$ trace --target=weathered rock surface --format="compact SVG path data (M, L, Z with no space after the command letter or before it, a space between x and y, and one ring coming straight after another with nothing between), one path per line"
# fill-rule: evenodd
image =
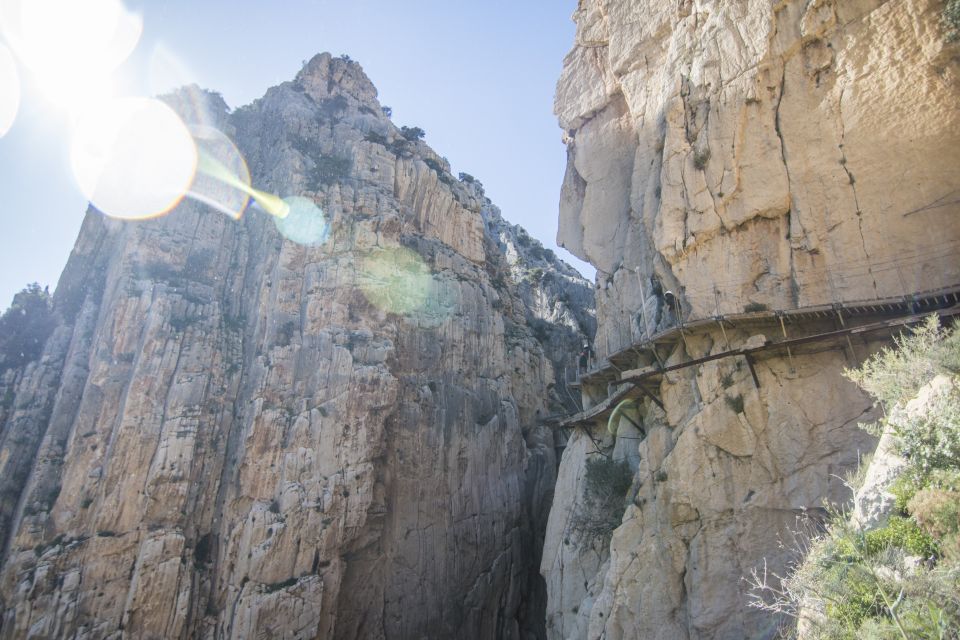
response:
M941 374L922 387L914 398L903 405L896 406L890 414L883 434L865 472L863 482L854 495L852 512L849 519L857 529L867 531L883 527L894 512L895 504L895 496L889 492L890 485L907 469L907 460L897 453L897 439L894 429L922 416L934 405L934 397L951 393L957 383L954 378Z
M0 533L4 542L0 572L0 637L542 638L544 592L536 563L556 466L551 434L537 424L537 415L562 410L554 367L527 320L543 318L542 341L579 340L588 320L558 298L560 290L585 305L590 287L553 259L535 264L561 286L523 289L510 276L524 261L507 258L486 223L503 224L475 188L450 176L447 163L413 135L408 140L382 113L374 88L356 63L323 55L313 58L296 78L231 114L217 97L192 91L169 97L187 119L215 125L237 141L259 189L307 198L325 211L330 235L323 243L303 243L303 227L276 225L263 211L250 210L239 223L190 200L163 218L133 225L89 213L53 301L61 320L39 360L2 379L14 394L0 433Z
M578 32L558 85L555 108L568 145L568 166L561 195L559 242L597 267L597 352L601 358L677 322L662 293L673 290L684 320L909 294L959 284L960 178L958 44L946 44L940 19L943 3L930 0L795 0L764 2L582 0L574 16ZM797 517L817 516L824 503L850 500L840 479L875 442L855 425L872 417L870 400L840 373L877 345L858 341L854 348L765 358L757 368L759 388L743 364L727 358L672 373L659 385L664 411L645 401L640 441L611 443L603 425L573 434L563 457L540 570L549 584L548 635L554 638L769 638L779 622L748 608L743 577L765 560L776 571L787 561L780 543L798 526ZM616 458L640 457L622 523L607 546L579 544L571 521L584 495L584 460L597 447ZM741 325L692 333L663 359L667 365L768 339ZM803 330L830 330L826 322Z
M943 3L932 0L792 0L784 2L685 0L675 3L583 0L574 16L579 29L558 85L555 108L567 137L569 161L561 197L559 242L599 268L599 351L623 344L642 300L655 307L659 287L676 292L688 318L740 312L750 303L778 308L898 295L957 283L960 265L954 258L960 236L957 197L960 181L953 167L960 165L957 44L946 44L940 19Z

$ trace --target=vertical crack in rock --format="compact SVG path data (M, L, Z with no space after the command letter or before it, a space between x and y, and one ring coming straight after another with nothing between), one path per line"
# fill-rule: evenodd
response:
M873 269L870 265L870 257L863 231L863 214L857 193L856 179L849 166L844 148L844 142L846 138L845 128L846 128L843 112L843 100L844 94L842 90L838 97L838 117L840 129L840 140L839 149L841 153L841 164L846 175L852 192L856 210L855 214L857 218L857 225L864 257L868 265L868 271L873 279L873 287L875 293L877 290L877 281L873 274Z
M591 285L520 228L506 222L473 176L452 177L448 164L412 132L398 129L383 113L374 88L357 63L323 54L308 61L297 77L231 113L216 95L191 87L164 98L187 118L202 110L241 149L256 187L307 202L326 224L327 237L312 239L253 208L237 222L190 200L158 220L121 224L90 210L53 300L60 319L39 359L1 377L0 390L14 399L0 414L0 524L6 545L0 568L0 638L132 635L140 637L383 637L542 638L547 594L537 566L557 469L554 436L544 423L575 410L564 369L595 329Z
M566 138L578 141L567 162L583 174L585 186L564 180L559 235L597 266L598 361L618 353L610 367L582 382L584 405L600 411L595 419L584 418L565 446L546 534L541 571L548 585L547 634L548 638L667 639L759 637L782 622L748 606L743 574L764 562L776 572L785 571L790 558L780 541L796 527L796 513L816 513L824 501L842 505L850 493L836 481L874 441L854 424L872 410L870 400L841 375L848 357L842 349L772 355L754 363L757 385L746 364L723 358L667 375L651 390L664 407L636 397L629 417L607 429L609 383L623 371L662 367L779 338L834 330L830 318L780 325L775 312L957 286L960 266L929 248L960 244L960 211L956 202L924 210L924 222L902 214L960 187L960 157L958 88L941 82L942 73L958 73L957 62L937 27L942 4L930 0L908 3L803 3L759 4L583 0L574 14L578 34L558 81L555 110ZM647 202L651 159L660 156L658 206L645 211L622 244L609 243L607 231L621 228L613 194L591 199L594 178L582 170L615 165L625 145L636 144L625 189L633 202ZM583 537L583 521L593 491L587 478L589 460L605 457L628 464L633 479L624 511L607 514L619 525L599 542ZM654 333L688 322L681 347L668 354L628 348L648 336L630 323L649 301ZM754 326L706 324L694 331L693 322L746 312L770 315ZM615 136L595 124L621 97L625 107ZM581 42L606 42L604 58L590 57ZM680 300L680 313L664 304L667 289ZM878 349L883 340L870 335L864 348ZM710 103L708 127L699 107ZM695 211L722 213L722 220Z

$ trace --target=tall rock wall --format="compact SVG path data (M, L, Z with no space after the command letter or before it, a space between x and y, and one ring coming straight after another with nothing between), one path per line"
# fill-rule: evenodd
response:
M575 14L577 41L564 62L555 105L568 148L568 164L561 195L559 242L597 267L597 352L599 361L678 322L906 295L960 285L960 109L959 45L948 43L940 18L945 3L926 0L647 1L581 0ZM630 420L621 419L616 440L601 421L575 430L563 456L541 569L548 583L548 636L556 638L768 638L781 622L749 608L745 575L765 561L772 570L783 570L789 558L782 546L803 516L818 515L825 501L839 504L850 497L840 479L874 443L855 426L871 416L871 403L840 373L879 345L876 335L831 348L771 356L757 362L757 385L742 360L721 359L666 375L657 389L664 409L645 399ZM585 540L577 531L578 510L587 498L586 460L603 454L629 462L634 476L627 509L610 542ZM687 333L661 364L666 366L781 337L782 327L772 315L767 325L715 325ZM836 329L836 318L789 327L807 333ZM607 390L594 387L586 399L601 400ZM639 356L625 368L650 366Z
M217 127L236 141L260 189L303 198L323 209L330 229L319 238L315 218L291 217L279 224L259 210L234 221L191 200L154 222L122 223L90 211L53 299L60 320L39 360L5 376L13 396L0 432L1 637L411 638L416 637L511 638L542 637L544 592L536 564L556 467L552 438L537 416L563 410L554 367L542 344L582 339L569 311L561 296L541 290L539 312L523 303L507 257L481 211L492 207L475 186L450 177L448 164L413 135L405 137L383 114L374 88L356 63L324 54L311 60L296 78L231 114L216 96L193 90L168 97L186 119ZM592 297L589 286L554 258L538 267L565 281L568 300ZM541 315L548 321L536 336L527 320Z
M569 161L561 197L559 242L595 265L600 273L598 351L625 344L643 294L654 305L652 290L662 287L678 293L686 317L736 313L751 303L781 308L903 294L957 283L960 263L953 258L960 238L958 162L957 44L947 44L940 18L944 3L931 0L794 0L778 2L683 0L672 3L584 0L574 15L578 27L575 46L566 59L554 106L568 143Z

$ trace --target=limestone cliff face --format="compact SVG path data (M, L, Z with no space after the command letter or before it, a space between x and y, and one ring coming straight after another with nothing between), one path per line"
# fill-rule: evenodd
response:
M597 353L601 359L679 322L741 313L898 296L960 284L960 174L959 45L946 43L940 19L943 3L930 0L792 0L765 2L582 0L574 16L578 32L558 85L555 108L566 137L569 160L561 196L559 242L597 267ZM785 562L778 543L799 515L848 497L837 477L874 443L854 426L868 415L872 405L840 372L876 345L865 339L846 349L769 358L757 365L758 387L742 362L719 360L668 375L658 386L664 410L645 400L632 425L623 420L616 445L599 423L590 442L585 431L575 432L563 456L542 567L549 586L548 633L555 638L761 638L778 624L747 608L742 576L766 557L773 567ZM571 520L583 495L584 461L597 446L629 462L635 471L631 502L609 545L581 545L571 534ZM666 365L763 341L782 332L775 320L768 327L719 325L688 334L681 347L663 357ZM674 309L664 302L667 289L678 296ZM811 323L807 330L832 329L835 325ZM639 357L627 368L651 365Z
M1 637L62 637L517 638L542 636L544 595L536 564L555 468L552 437L537 425L537 415L561 411L554 367L540 342L580 340L580 329L555 291L538 288L542 310L528 306L494 233L486 228L489 205L473 187L450 176L448 164L413 135L404 136L382 113L374 88L356 63L322 54L309 62L297 77L231 114L215 96L189 92L169 97L182 113L217 126L236 141L259 188L315 202L328 216L329 238L304 243L303 228L279 225L257 210L237 222L188 200L162 219L131 225L89 213L55 295L54 310L62 318L39 360L2 379L13 394L0 434L0 534L4 543L0 573ZM589 286L555 261L539 267L569 284L567 296L590 296ZM543 335L535 335L527 320L551 309Z
M642 292L661 286L679 293L684 314L693 317L739 312L750 302L781 308L931 289L956 282L960 263L953 259L960 232L957 210L958 121L956 45L946 45L940 19L943 3L930 0L806 0L720 3L704 0L669 3L584 0L576 11L577 37L557 88L556 111L568 138L569 162L561 198L559 239L566 248L597 265L602 292L598 349L615 349L627 339L619 325L634 323Z

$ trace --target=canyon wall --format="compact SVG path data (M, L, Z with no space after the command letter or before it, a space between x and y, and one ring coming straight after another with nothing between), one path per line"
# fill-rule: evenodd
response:
M270 89L262 99L231 113L217 95L190 88L166 98L190 124L220 130L236 141L258 188L293 199L289 218L278 220L252 209L238 222L189 199L163 218L137 223L112 220L91 209L54 295L57 324L39 359L4 375L4 419L0 433L1 637L284 638L542 638L545 593L537 565L556 467L552 434L538 424L542 416L567 411L556 366L593 326L591 286L538 244L504 222L475 180L451 177L448 163L425 145L415 131L397 129L383 113L372 84L355 62L322 54L308 62L295 80Z
M597 362L678 323L753 312L769 314L768 324L719 323L686 333L660 367L777 339L788 330L776 320L776 311L888 298L893 300L960 285L960 111L959 44L948 42L941 19L944 3L927 0L639 1L581 0L575 14L577 40L565 61L554 104L569 152L560 205L559 243L597 267ZM841 374L880 344L882 336L869 336L839 346L771 356L756 363L757 383L740 359L720 359L670 373L658 385L662 409L647 398L612 437L603 421L577 426L563 455L541 570L548 583L548 636L556 638L769 638L782 622L750 608L746 577L755 566L783 572L790 559L783 547L802 518L822 516L824 503L840 504L850 497L841 479L875 443L855 425L872 417L872 403ZM610 542L584 539L574 526L585 495L586 460L603 455L628 462L634 475L626 511ZM826 315L788 329L808 333L838 328ZM587 403L604 398L606 388L585 388ZM638 353L628 368L652 365Z

